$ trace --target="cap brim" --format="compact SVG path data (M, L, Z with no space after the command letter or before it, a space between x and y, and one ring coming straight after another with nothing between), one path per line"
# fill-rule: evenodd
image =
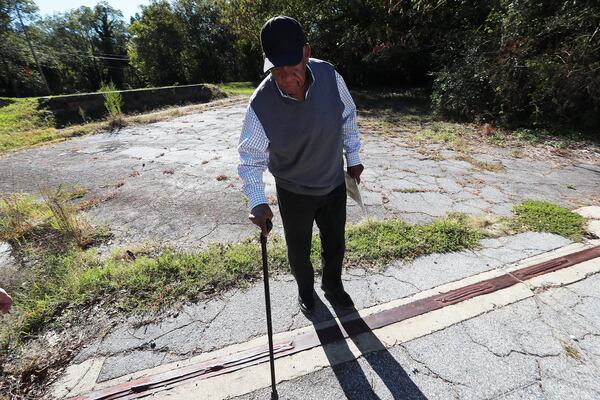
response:
M265 57L264 60L263 72L265 73L275 67L296 65L300 63L303 57L303 48L300 48L299 50L292 53L268 57Z

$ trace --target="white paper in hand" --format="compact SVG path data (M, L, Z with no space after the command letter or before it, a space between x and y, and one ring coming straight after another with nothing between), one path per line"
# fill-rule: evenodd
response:
M360 191L358 185L354 179L345 171L345 175L346 189L348 194L361 208L365 212L366 212Z

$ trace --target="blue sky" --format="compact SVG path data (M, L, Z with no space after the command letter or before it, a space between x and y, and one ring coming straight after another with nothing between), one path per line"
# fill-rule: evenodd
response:
M98 2L97 0L34 0L38 7L40 15L51 15L55 13L62 12L85 5L91 7L95 6ZM139 12L139 5L147 5L151 0L122 0L118 1L114 0L106 0L113 8L121 10L126 21L129 21L129 17L134 15L137 12Z

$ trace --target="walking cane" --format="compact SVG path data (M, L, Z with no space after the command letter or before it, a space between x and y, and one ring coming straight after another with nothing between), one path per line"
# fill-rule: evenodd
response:
M271 399L274 400L278 400L278 394L276 389L275 372L273 342L273 337L271 315L270 293L269 288L268 268L267 261L267 247L266 249L267 237L261 233L260 238L262 254L263 269L264 285L266 306L267 328L268 332L269 352L270 359L271 381L272 388ZM267 219L267 230L270 232L273 226L271 221Z

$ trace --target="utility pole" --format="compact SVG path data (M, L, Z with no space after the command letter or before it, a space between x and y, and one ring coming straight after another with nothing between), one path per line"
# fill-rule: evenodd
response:
M18 6L18 2L15 2L15 8L21 25L25 35L28 42L29 47L38 69L46 88L48 94L51 94L51 91L45 76L42 70L40 65L36 54L27 30L24 25Z

